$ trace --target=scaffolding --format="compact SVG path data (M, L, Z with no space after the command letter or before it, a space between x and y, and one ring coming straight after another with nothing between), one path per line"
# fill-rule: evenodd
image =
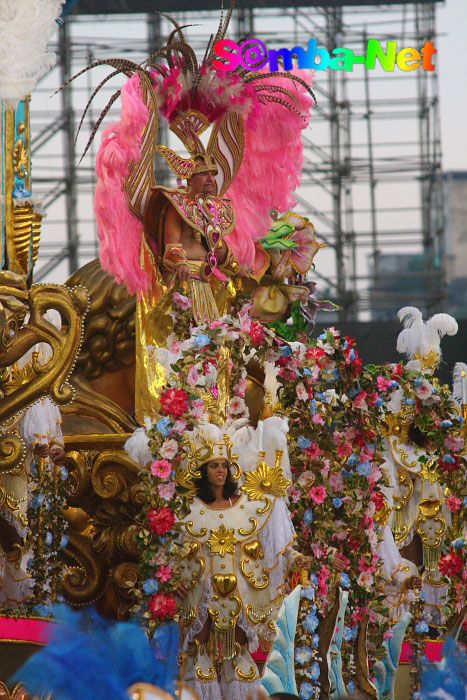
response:
M314 221L318 238L329 245L318 257L313 274L321 294L341 305L340 320L390 319L401 305L416 304L428 314L444 309L446 296L441 158L437 71L422 70L385 72L378 63L373 71L357 64L352 71L338 70L315 71L314 88L319 104L304 135L303 181L296 195L298 212ZM95 185L95 160L100 136L78 167L78 162L97 117L112 92L121 86L121 79L107 84L89 110L76 143L75 135L81 113L96 85L111 69L99 69L86 73L51 99L51 93L94 59L124 56L139 63L166 38L172 27L161 15L149 14L75 15L68 17L57 35L58 65L42 80L32 97L31 113L34 194L43 196L47 212L35 280L63 281L74 270L98 255L98 240L92 202ZM350 6L238 9L230 30L231 38L259 37L268 48L307 46L310 37L330 52L339 45L352 49L357 56L365 53L368 38L397 42L398 49L411 46L420 50L428 40L436 43L436 1ZM217 26L220 13L199 11L173 14L180 24L195 24L184 31L201 58L209 35ZM388 273L387 261L391 259L397 268L398 257L415 261L408 275L404 268ZM171 174L158 162L158 182L170 185ZM106 125L119 117L118 101L106 117ZM165 126L159 140L178 146Z

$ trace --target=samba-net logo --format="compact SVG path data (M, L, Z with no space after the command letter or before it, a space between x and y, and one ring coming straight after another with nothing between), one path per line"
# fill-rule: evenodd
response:
M365 55L356 55L352 49L337 46L330 54L328 50L318 47L316 39L309 39L307 50L299 46L290 49L284 48L268 50L264 43L254 37L239 44L231 40L222 40L215 43L214 50L218 58L213 61L214 68L225 71L234 71L239 65L249 70L257 70L269 64L269 71L278 71L282 65L285 71L293 70L295 58L298 68L321 70L327 69L352 71L355 64L362 64L368 69L375 69L377 60L384 71L394 71L396 66L403 71L412 71L421 68L427 71L433 71L435 67L432 62L432 58L437 52L433 42L427 40L420 51L410 47L398 49L396 41L388 41L384 49L378 39L368 39Z

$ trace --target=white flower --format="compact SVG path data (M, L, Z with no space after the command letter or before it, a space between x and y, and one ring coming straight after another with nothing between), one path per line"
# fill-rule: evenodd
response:
M308 398L308 394L307 390L305 386L301 381L296 387L296 393L299 399L303 400L301 401L306 401Z
M160 449L160 453L161 457L165 459L170 460L177 454L178 450L178 443L173 439L164 442Z
M357 579L357 584L366 589L366 590L370 590L370 589L373 584L373 576L370 572L366 571L362 571Z

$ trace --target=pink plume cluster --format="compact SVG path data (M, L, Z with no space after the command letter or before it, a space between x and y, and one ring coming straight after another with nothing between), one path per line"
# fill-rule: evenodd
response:
M231 199L236 213L236 229L226 238L240 263L255 270L255 243L264 237L272 222L269 212L273 209L283 212L295 205L296 201L291 193L300 185L303 156L302 130L308 125L313 101L302 85L292 83L290 79L277 77L261 80L262 85L271 84L283 87L291 91L298 100L304 118L279 103L272 102L262 103L257 100L255 107L245 121L245 155L238 173L225 196ZM311 71L293 69L292 73L303 79L311 86ZM284 97L278 92L277 97Z
M98 179L95 198L95 207L100 243L100 258L102 267L116 278L117 283L125 282L130 293L140 293L148 287L147 275L141 268L139 260L143 231L143 223L130 212L123 187L131 161L138 162L141 156L140 151L142 132L148 118L148 109L141 96L140 78L136 73L124 86L121 92L122 106L121 119L118 124L111 124L104 130L96 164L96 171Z
M199 79L196 90L193 91L193 76L189 71L185 74L181 71L184 62L180 61L180 67L176 67L170 70L166 67L160 67L167 72L163 77L156 71L151 71L151 75L154 81L160 111L171 123L181 111L195 110L205 115L212 124L229 112L235 112L243 116L249 114L256 101L256 94L252 86L243 83L242 77L234 73L227 74L223 71L219 71L212 66L201 66Z

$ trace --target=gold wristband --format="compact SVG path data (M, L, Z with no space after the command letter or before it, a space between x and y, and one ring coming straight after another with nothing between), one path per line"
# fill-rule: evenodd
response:
M170 270L176 270L179 266L188 264L185 252L182 245L178 243L172 243L165 246L164 254L162 260L162 265Z

